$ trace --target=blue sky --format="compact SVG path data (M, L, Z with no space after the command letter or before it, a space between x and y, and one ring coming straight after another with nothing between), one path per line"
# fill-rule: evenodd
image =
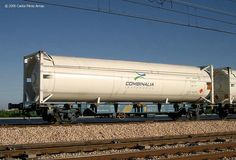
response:
M8 102L12 102L17 103L22 101L23 76L23 56L39 50L44 50L50 54L57 55L88 57L108 59L115 59L139 61L175 64L182 64L198 66L212 64L216 67L230 66L236 69L236 35L232 35L189 28L135 19L104 14L100 13L96 13L45 5L45 8L5 8L5 4L33 4L19 0L1 0L0 3L0 100L0 108L6 107ZM128 12L141 15L158 17L192 23L203 24L212 27L218 27L236 32L235 26L227 26L190 17L169 14L161 11L143 7L137 7L132 4L126 4L120 0L111 0L111 8L119 10L123 9ZM196 1L192 0L191 2L224 10L236 14L236 3L229 0L202 0ZM53 0L49 2L57 2L65 4L93 6L98 1L74 0ZM222 19L236 23L236 18L217 15L207 12L197 12L206 16L217 16ZM106 7L108 0L101 0L100 7ZM182 10L187 9L174 5L173 7ZM195 11L190 8L190 13ZM143 1L148 2L148 0Z

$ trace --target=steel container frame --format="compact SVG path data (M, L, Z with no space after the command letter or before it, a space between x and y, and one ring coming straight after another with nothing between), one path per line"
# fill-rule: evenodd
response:
M198 103L206 102L214 105L214 92L213 69L212 65L201 67L177 65L151 63L111 60L72 57L52 56L43 51L39 51L24 57L24 85L23 104L31 104L33 103L42 104L54 102L92 102L96 103L105 102L170 102L177 103L181 102Z

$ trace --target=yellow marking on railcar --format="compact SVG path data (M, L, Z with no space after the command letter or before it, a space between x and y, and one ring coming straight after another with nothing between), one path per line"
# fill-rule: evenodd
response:
M147 107L145 105L143 108L143 112L147 112Z
M123 112L131 112L133 107L132 105L126 105L123 110Z

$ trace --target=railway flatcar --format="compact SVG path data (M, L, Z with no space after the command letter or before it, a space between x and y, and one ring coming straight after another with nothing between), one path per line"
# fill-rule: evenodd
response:
M45 120L52 121L60 121L66 119L70 120L82 114L80 107L81 102L85 102L90 103L90 108L85 111L84 115L97 115L97 109L101 103L107 102L114 105L115 115L119 115L118 110L119 103L124 102L131 102L134 108L142 108L146 102L151 102L159 107L164 103L173 103L175 108L175 113L169 114L169 116L175 119L184 113L178 104L191 104L195 115L198 114L199 106L206 104L211 106L215 106L215 98L219 103L219 99L222 99L221 95L215 95L214 88L217 88L217 84L221 83L220 78L214 77L213 66L209 65L200 67L192 66L176 65L138 62L114 60L97 59L73 57L55 56L47 54L45 51L39 51L24 57L24 82L23 101L21 108L32 110L36 110ZM71 110L72 103L79 105L77 110ZM217 94L220 92L217 89ZM14 105L9 105L10 108ZM64 107L57 107L62 105Z

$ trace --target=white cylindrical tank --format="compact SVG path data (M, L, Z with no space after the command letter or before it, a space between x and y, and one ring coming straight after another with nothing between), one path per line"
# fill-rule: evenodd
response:
M46 52L41 51L24 57L24 102L27 103L64 102L78 102L82 101L89 102L144 102L160 102L164 101L175 102L199 102L204 100L208 101L211 91L212 80L210 72L207 68L188 66L148 63L124 61L83 58L56 56L49 56Z
M231 104L236 103L236 70L231 69L230 67L226 67L226 68L215 69L214 73L215 91L215 99L216 103L229 104Z

